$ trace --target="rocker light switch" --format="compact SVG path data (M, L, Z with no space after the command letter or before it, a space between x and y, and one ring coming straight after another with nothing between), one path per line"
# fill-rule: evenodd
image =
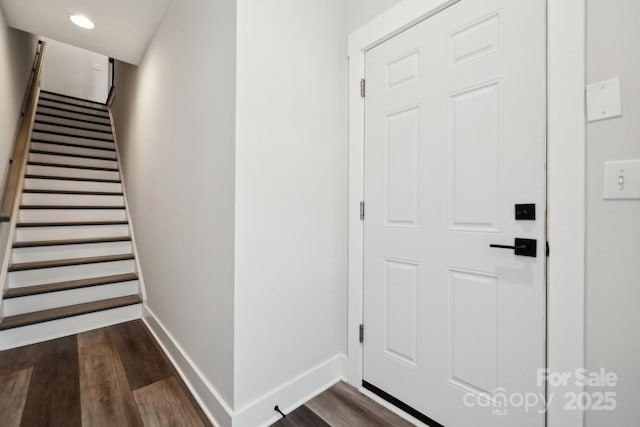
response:
M617 161L605 162L604 171L604 200L617 200L640 199L640 159L635 160Z

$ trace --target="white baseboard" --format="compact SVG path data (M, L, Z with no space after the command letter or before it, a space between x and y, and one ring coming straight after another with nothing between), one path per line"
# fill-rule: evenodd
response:
M345 379L347 363L346 355L339 354L319 364L238 410L235 415L232 427L244 427L269 426L281 417L273 410L276 405L285 413L289 413L338 382Z
M278 404L283 412L288 413L295 409L341 380L345 379L347 361L346 356L339 354L312 368L245 406L237 411L233 410L210 383L158 318L149 308L145 306L143 316L144 321L157 341L169 358L198 403L214 425L221 427L245 427L268 426L280 418L273 408Z
M232 427L233 411L221 396L205 377L202 373L154 313L145 305L143 315L143 319L146 324L157 341L169 358L196 400L212 423L218 427Z

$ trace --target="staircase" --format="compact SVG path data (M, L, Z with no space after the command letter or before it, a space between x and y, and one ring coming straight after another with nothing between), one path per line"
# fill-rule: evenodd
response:
M139 318L142 310L141 292L116 153L108 107L102 104L42 91L38 103L19 209L12 225L13 241L6 276L2 308L4 317L0 322L0 350L33 343Z

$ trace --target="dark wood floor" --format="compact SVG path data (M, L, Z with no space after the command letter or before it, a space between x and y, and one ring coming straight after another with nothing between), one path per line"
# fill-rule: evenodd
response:
M359 392L354 388L344 383L339 383L297 409L273 425L275 427L401 427L408 427L413 425Z
M115 427L136 426L157 427L200 427L212 426L142 321L135 321L0 353L0 427ZM408 427L412 425L346 384L340 382L275 423L275 427Z
M186 426L212 426L195 401L171 364L141 321L135 321L0 353L0 427L59 426L63 427Z

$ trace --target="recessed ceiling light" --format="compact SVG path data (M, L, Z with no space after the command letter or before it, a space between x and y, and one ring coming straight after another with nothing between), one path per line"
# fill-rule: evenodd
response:
M73 14L69 16L69 18L74 24L82 28L89 29L93 29L95 28L95 24L87 17L83 15L77 14Z

